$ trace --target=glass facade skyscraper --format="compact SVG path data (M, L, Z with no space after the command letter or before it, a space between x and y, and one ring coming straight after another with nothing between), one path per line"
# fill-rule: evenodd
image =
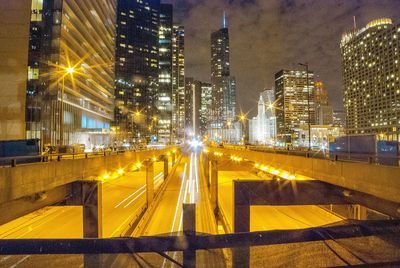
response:
M156 105L158 112L158 132L159 140L166 143L172 142L172 129L173 99L172 101L173 81L172 75L173 69L173 6L170 4L161 4L160 13L159 40L159 80L158 78L159 86L156 101Z
M227 26L226 18L224 13L223 24L221 29L211 34L211 81L213 89L212 94L212 113L211 128L219 128L224 127L227 123L235 120L236 114L236 85L235 78L230 73L230 61L229 32Z
M77 143L89 146L109 143L110 124L113 118L114 100L114 75L116 0L89 0L85 1L69 0L32 0L28 65L27 99L26 108L27 138L40 138L44 144L72 144Z
M172 96L172 104L173 108L172 119L172 134L174 140L182 140L185 135L185 46L185 32L183 26L173 25L173 57L172 61L173 65L172 78L173 87Z
M116 139L137 142L149 141L151 137L157 135L157 131L155 105L155 100L158 88L158 76L159 60L158 49L159 45L158 40L159 21L160 11L160 1L154 0L131 1L129 0L118 0L118 7L116 49L116 72L115 113L114 130L116 133Z

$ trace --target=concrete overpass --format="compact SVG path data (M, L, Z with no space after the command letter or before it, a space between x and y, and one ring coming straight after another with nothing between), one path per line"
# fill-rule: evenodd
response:
M158 151L159 156L154 152L138 152L125 161L123 156L106 156L106 158L116 157L112 164L103 158L90 168L84 164L79 166L82 170L70 169L69 173L61 170L59 179L67 181L57 186L49 186L47 191L32 194L3 203L15 208L21 207L22 202L37 204L50 199L52 191L56 189L64 189L63 194L55 195L54 200L59 200L67 194L67 201L63 205L78 205L83 207L84 223L87 211L86 223L89 228L84 228L83 240L78 239L79 243L88 243L92 241L113 245L114 252L102 246L100 250L92 245L82 251L82 247L73 246L75 240L55 239L34 239L30 240L8 239L1 240L0 254L17 255L0 261L18 263L26 260L25 254L44 254L36 248L45 249L45 253L74 254L85 254L83 261L85 265L97 267L101 261L100 253L125 253L154 252L151 256L134 260L153 263L157 267L174 263L178 265L182 262L187 267L194 267L195 263L207 264L214 263L224 265L231 262L234 267L247 267L252 263L269 261L266 252L282 254L282 262L287 259L281 250L263 248L260 252L254 246L331 240L332 244L339 238L357 238L367 239L371 236L377 235L374 239L379 240L381 234L394 234L399 227L398 221L384 220L378 222L360 221L338 221L336 214L326 218L327 211L319 206L335 204L346 206L366 202L373 205L378 204L384 208L390 207L389 215L397 218L399 203L373 195L351 187L347 184L332 183L313 176L317 173L312 159L305 158L291 159L273 159L265 153L217 148L212 148L202 154L182 151L183 155L171 171L167 179L160 187L151 204L135 226L140 235L152 235L123 240L114 238L96 239L102 235L96 232L101 224L96 214L101 194L98 190L100 181L116 175L121 167L130 168L140 160L143 166L142 179L146 181L146 190L151 189L154 174L152 166L155 161L164 161L170 151ZM321 249L314 248L309 251L318 253L329 252L330 265L361 264L346 252L340 253L347 258L337 261L336 251L324 242ZM225 214L229 210L230 216L226 218L230 221L232 234L220 228L224 223L220 213L224 209ZM131 261L133 257L129 254L118 258L112 262L119 264ZM37 260L40 264L53 263L58 256L48 256L44 259ZM378 263L382 254L378 253L371 257L370 263ZM386 239L378 248L384 250L391 249ZM333 170L317 170L328 179ZM263 228L256 230L250 230L250 223L256 223ZM341 167L342 176L356 171ZM116 191L110 198L126 198ZM71 173L78 177L69 180L63 177ZM129 197L137 192L137 188L128 190ZM153 197L146 191L146 200L150 203ZM256 214L251 219L250 210L257 208ZM196 208L186 208L188 202L192 204L196 203ZM398 247L393 251L393 260L397 262L396 251ZM88 172L92 172L88 180L82 180ZM29 165L55 165L56 162ZM326 253L319 259L326 264ZM290 252L292 245L288 245L283 251ZM202 250L196 259L194 250ZM261 172L268 173L268 179L261 176ZM210 223L211 218L213 223L212 229L205 225ZM364 244L348 242L363 248ZM137 198L133 196L130 202L137 202ZM228 200L223 208L221 205L223 200ZM165 239L169 241L167 247L163 243ZM60 250L59 244L68 246ZM80 264L81 260L77 258L73 261ZM384 261L392 261L392 258L383 258ZM358 164L337 162L333 164ZM335 226L323 226L333 222ZM229 252L220 248L232 248ZM29 257L30 264L36 260ZM77 159L82 162L92 159ZM43 225L43 230L51 225ZM265 230L274 230L264 234ZM121 184L114 187L125 187ZM116 245L122 241L124 245ZM348 182L346 176L343 181Z
M230 156L236 156L253 162L261 167L273 169L277 172L284 173L289 176L304 176L346 188L365 193L393 202L400 203L400 167L385 166L374 164L354 162L336 161L298 156L278 154L240 149L210 148L210 154L222 154ZM400 215L400 207L399 209L399 217Z
M73 159L69 158L65 159L59 158L55 161L47 162L42 162L18 165L13 167L4 167L0 168L0 209L2 212L0 218L0 224L7 222L41 208L67 200L72 204L78 204L77 195L80 199L84 198L84 192L94 187L97 183L111 178L118 175L123 169L140 168L146 168L149 172L148 177L153 178L151 170L153 161L164 161L165 165L164 172L165 177L168 173L168 155L175 160L175 155L177 152L177 148L167 148L169 149L140 151L129 151L117 153L105 153L104 155L95 157L84 157L77 159ZM86 183L89 189L84 188Z

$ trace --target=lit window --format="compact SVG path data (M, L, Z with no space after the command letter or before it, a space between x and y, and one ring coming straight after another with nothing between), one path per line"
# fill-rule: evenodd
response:
M39 69L37 68L31 68L29 65L28 70L28 80L34 80L39 79Z
M42 21L42 14L43 4L43 0L32 0L31 11L31 21Z

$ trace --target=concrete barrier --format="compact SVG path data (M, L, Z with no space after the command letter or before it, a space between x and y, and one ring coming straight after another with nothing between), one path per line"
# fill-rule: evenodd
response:
M50 162L42 162L23 165L19 165L15 167L6 167L0 168L0 203L6 202L48 190L59 186L68 184L75 181L91 178L95 178L109 172L113 172L119 169L143 160L165 154L172 150L172 148L167 149L132 152L126 152L122 154L91 158L74 159Z
M301 175L326 182L373 195L380 198L395 202L400 202L400 167L386 166L366 163L334 161L322 159L316 159L297 156L270 153L245 150L238 150L219 148L211 148L209 152L219 152L228 155L236 155L257 163L263 164L295 174Z

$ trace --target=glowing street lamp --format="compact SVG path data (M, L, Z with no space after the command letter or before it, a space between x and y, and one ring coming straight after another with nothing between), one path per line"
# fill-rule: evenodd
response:
M71 75L71 73L72 75L75 71L74 67L70 67L72 66L66 68L66 73Z
M70 75L72 78L72 76L75 72L75 68L71 66L69 66L63 70L66 72L62 75L62 80L61 99L61 109L60 136L60 145L63 145L64 143L64 100L65 82L65 76Z
M239 121L241 121L243 128L243 130L242 141L244 145L246 142L246 122L247 118L246 114L241 113L239 117Z

